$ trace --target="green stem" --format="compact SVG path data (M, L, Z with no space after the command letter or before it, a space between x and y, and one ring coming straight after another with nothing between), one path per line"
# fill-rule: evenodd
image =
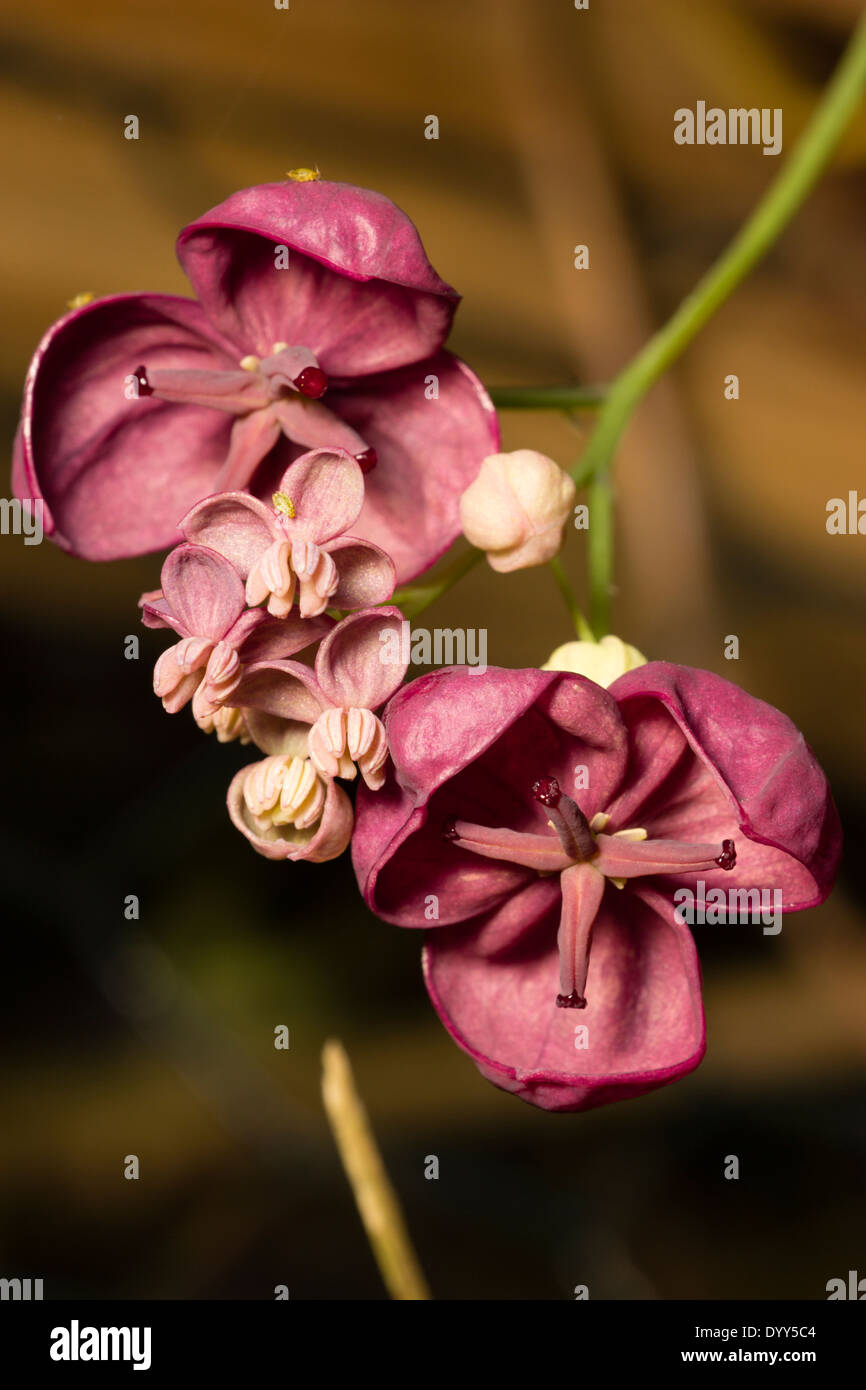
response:
M575 471L585 480L594 479L597 487L610 487L608 475L613 453L635 407L777 240L821 175L859 102L866 82L866 16L864 12L813 116L773 184L727 248L666 323L645 345L609 388L593 434ZM599 636L608 631L612 567L611 510L608 499L601 491L602 515L590 511L589 560L592 582L591 622Z
M817 182L858 104L866 81L866 14L865 10L814 114L773 184L730 244L662 328L645 345L609 387L493 387L489 393L498 409L557 409L571 411L600 409L596 427L581 457L571 471L579 488L589 487L590 522L588 540L592 630L598 639L609 631L613 562L613 493L610 472L613 454L636 406L774 244ZM432 584L399 588L393 599L411 619L421 613L481 560L481 552L472 550L457 557Z
M567 411L591 411L599 408L605 400L606 387L552 386L498 387L488 388L488 393L497 409L559 409Z
M550 566L573 622L576 634L579 639L585 641L595 641L594 635L577 601L560 558L556 556L550 562Z
M607 617L611 593L613 569L613 537L614 501L609 470L590 479L587 498L589 508L588 557L590 608L593 629L598 635L597 640L609 632Z

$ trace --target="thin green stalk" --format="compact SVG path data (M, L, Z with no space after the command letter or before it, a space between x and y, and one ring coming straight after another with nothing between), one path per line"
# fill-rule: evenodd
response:
M614 501L609 472L605 471L589 481L587 499L589 508L588 555L590 606L593 631L597 633L599 638L607 634L609 627L607 616L611 593L613 566L613 545Z
M576 598L559 556L555 556L550 562L550 567L567 607L573 623L577 637L584 641L596 641L593 632L577 602Z
M608 632L613 569L613 494L610 471L613 454L636 406L781 235L821 175L858 104L866 84L866 14L865 10L811 120L772 185L730 244L662 328L645 345L609 387L495 387L489 392L498 409L600 410L596 426L581 457L571 471L579 488L589 487L590 519L588 542L592 630L600 637ZM410 618L418 615L464 576L481 559L481 551L470 551L457 557L433 584L401 588L393 597Z
M598 488L611 488L608 474L613 453L635 407L777 240L821 175L858 104L866 82L866 14L864 10L842 58L811 119L775 181L731 243L663 327L649 341L610 386L594 432L577 467L583 479L593 478ZM609 501L601 491L602 517L590 510L589 555L592 595L591 618L593 629L601 635L608 631L613 547L609 529L612 517Z

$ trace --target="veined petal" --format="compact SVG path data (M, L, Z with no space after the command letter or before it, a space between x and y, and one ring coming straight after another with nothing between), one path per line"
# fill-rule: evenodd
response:
M294 613L282 618L273 618L260 609L242 614L228 634L238 648L241 659L247 665L272 660L282 660L293 656L322 639L335 625L334 620L326 615L306 620Z
M459 295L437 276L427 260L418 233L407 216L383 195L344 184L324 181L272 183L239 191L186 227L178 237L177 255L210 319L245 352L267 357L276 342L306 345L329 376L354 376L395 368L435 352L447 334ZM282 245L289 250L289 266L283 269L274 248Z
M216 642L223 637L245 608L244 586L239 576L227 559L214 551L202 546L183 544L173 550L164 563L161 576L163 592L177 620L177 630L185 635L206 638Z
M490 1082L543 1109L574 1112L640 1094L678 1079L696 1067L704 1054L705 1040L699 969L693 939L687 929L661 917L656 906L635 893L606 899L595 920L584 1010L555 1007L559 976L555 911L519 935L510 950L493 957L485 950L484 933L470 927L454 927L429 933L424 953L425 979L431 1000L447 1030ZM577 1047L579 1028L586 1028L587 1047Z
M187 541L215 550L229 560L242 578L246 579L255 564L277 536L273 508L244 492L229 492L208 497L191 508L180 524L180 529Z
M317 544L321 545L343 534L357 518L364 501L364 474L353 456L342 450L321 448L302 455L287 469L279 487L292 500L295 516L284 523L287 536L291 536L296 527Z
M338 586L332 597L333 606L346 610L384 604L393 593L396 577L394 564L390 556L377 546L348 534L330 542L326 548L336 563L338 574Z
M401 656L392 660L394 638L399 652L403 616L398 609L391 606L360 611L342 620L321 643L316 658L316 678L331 703L346 708L351 706L376 710L391 696L401 683L406 669L406 662Z
M284 720L297 721L312 725L331 703L319 686L311 670L300 663L288 660L269 660L254 663L247 667L233 701L237 705L260 710Z
M177 540L177 521L195 500L213 490L212 483L226 455L232 418L220 411L136 397L129 381L137 367L221 371L237 366L232 346L217 333L197 303L176 296L131 294L98 299L62 318L48 330L35 352L26 381L16 456L16 487L23 496L43 497L47 505L46 530L60 546L86 559L105 560L161 549Z
M713 673L654 661L621 676L610 689L630 730L632 769L628 781L628 810L616 802L612 828L634 823L646 829L650 837L709 842L726 837L735 840L738 861L732 873L719 873L718 882L726 888L759 887L782 890L784 910L796 910L820 903L829 892L841 854L841 834L838 817L826 779L802 735L784 714ZM715 884L714 874L707 874L707 885Z

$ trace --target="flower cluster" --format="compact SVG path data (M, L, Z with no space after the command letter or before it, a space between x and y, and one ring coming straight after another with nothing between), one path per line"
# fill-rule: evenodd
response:
M156 663L153 688L170 714L188 705L202 730L255 747L262 756L237 772L227 794L231 821L270 860L330 861L350 844L359 887L374 913L404 928L428 928L423 970L432 1002L450 1033L493 1083L547 1110L579 1110L656 1088L694 1069L705 1050L704 1020L695 940L672 905L675 893L704 885L773 888L789 912L819 903L830 889L841 852L838 820L823 771L788 718L714 674L648 660L616 637L565 643L540 670L446 668L405 684L404 615L393 601L395 586L424 572L462 531L499 573L548 562L557 555L576 495L573 482L553 461L530 449L501 454L495 413L479 379L443 346L459 298L430 266L412 222L382 195L312 178L239 191L181 232L177 252L197 297L123 294L79 305L46 333L29 370L13 468L17 496L43 499L45 531L71 553L97 561L170 547L158 589L140 597L144 624L175 635Z
M376 711L402 683L406 664L382 663L383 642L403 620L398 608L384 606L394 587L394 563L380 548L349 533L364 504L364 477L358 462L346 453L321 449L302 456L285 474L270 507L245 493L226 492L203 499L179 523L184 542L171 551L162 567L162 587L139 600L146 626L172 629L181 639L162 653L154 669L154 689L168 712L175 713L190 701L197 724L223 741L253 742L267 757L237 774L227 797L232 820L258 850L269 858L327 860L343 852L352 834L352 803L333 779L362 776L370 789L382 786L389 747ZM295 658L317 646L314 671ZM325 611L328 607L355 610L338 622Z

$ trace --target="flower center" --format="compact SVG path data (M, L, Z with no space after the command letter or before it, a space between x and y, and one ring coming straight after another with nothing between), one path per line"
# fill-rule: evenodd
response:
M452 817L442 828L443 839L479 856L510 862L535 870L541 877L559 873L563 903L557 940L560 972L560 991L556 997L556 1007L583 1008L587 1005L586 988L593 923L601 906L606 882L621 890L629 879L649 875L674 875L718 869L732 870L737 862L734 840L725 839L719 844L694 844L671 840L649 839L644 828L632 827L606 834L611 817L601 812L589 822L574 800L563 794L555 777L548 776L537 779L532 786L533 797L547 810L549 828L556 834L523 832L477 825Z
M300 830L308 829L319 821L325 806L326 790L309 758L276 755L266 758L251 767L243 785L243 797L246 808L257 830L261 833L273 831L282 826L292 826Z
M339 577L336 564L330 553L302 535L292 536L288 522L294 519L294 506L284 494L275 494L274 499L283 498L288 505L277 505L275 509L283 536L270 544L252 567L246 582L246 601L253 608L266 599L268 611L275 617L286 617L293 606L296 587L300 582L300 614L305 618L322 615L338 587Z
M380 790L385 778L384 770L388 755L388 740L383 724L369 709L332 707L323 711L310 730L309 739L309 756L314 766L323 776L355 779L356 767L371 790Z
M280 342L273 344L270 355L263 358L250 354L241 359L236 370L166 369L138 365L132 373L137 397L154 397L172 403L211 407L236 416L228 457L218 479L217 492L244 487L282 434L304 450L326 447L343 449L353 455L366 474L377 464L377 453L355 429L320 401L330 386L328 377L309 348Z

